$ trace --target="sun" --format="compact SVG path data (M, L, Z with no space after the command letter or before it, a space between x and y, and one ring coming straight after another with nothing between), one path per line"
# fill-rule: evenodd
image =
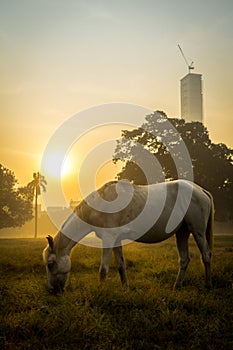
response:
M72 164L73 166L73 163L71 157L68 155L64 160L62 166L61 173L61 177L65 177L71 174L73 169Z
M55 179L63 178L71 174L72 170L72 160L70 154L66 155L62 152L58 150L54 150L44 155L43 162L43 173Z

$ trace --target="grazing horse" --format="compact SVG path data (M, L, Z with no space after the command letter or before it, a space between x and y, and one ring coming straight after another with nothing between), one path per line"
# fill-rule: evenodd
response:
M94 231L102 241L102 259L100 267L100 282L105 281L109 268L112 251L114 252L122 284L127 284L126 271L122 248L122 241L126 239L144 243L156 243L167 239L175 234L179 256L180 268L173 288L181 288L185 273L190 260L188 249L188 240L191 232L201 253L205 269L205 281L206 287L211 288L211 254L213 234L213 224L214 208L212 195L204 189L194 183L183 180L174 181L142 186L130 185L134 190L130 201L124 208L118 211L107 210L108 206L119 196L127 197L130 183L119 181L113 181L106 184L98 190L93 192L82 201L68 218L54 238L47 236L48 244L43 253L43 258L46 266L49 289L55 293L63 291L71 267L70 252L75 245L90 232ZM142 211L147 206L146 215L137 221ZM159 212L155 210L164 200L164 204ZM173 214L173 225L168 225L169 220ZM94 203L92 207L89 202ZM150 197L148 206L148 196Z

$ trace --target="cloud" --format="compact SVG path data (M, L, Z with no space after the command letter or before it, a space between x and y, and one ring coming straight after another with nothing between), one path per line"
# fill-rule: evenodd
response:
M106 19L108 20L113 18L113 15L108 9L104 8L101 4L91 3L93 4L83 3L81 5L83 9L86 13L89 19Z
M14 155L18 157L21 156L32 158L40 159L41 157L41 153L36 152L32 152L16 149L11 148L7 147L3 147L1 150L2 155L3 154Z

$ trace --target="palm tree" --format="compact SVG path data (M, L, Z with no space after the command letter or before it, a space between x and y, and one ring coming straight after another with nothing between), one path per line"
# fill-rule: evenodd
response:
M35 230L34 237L37 238L38 224L38 197L41 193L41 188L45 193L47 183L44 176L37 172L38 173L33 173L33 179L27 186L32 192L33 196L35 199Z

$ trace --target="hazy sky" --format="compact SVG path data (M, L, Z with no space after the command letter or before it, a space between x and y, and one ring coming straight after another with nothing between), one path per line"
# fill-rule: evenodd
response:
M41 154L54 130L67 118L80 110L99 104L115 101L138 104L154 110L163 110L171 117L180 117L179 80L188 72L176 44L181 45L188 59L194 60L195 72L203 74L204 101L204 122L210 132L211 139L215 142L222 142L233 148L233 67L233 1L199 0L195 1L119 0L85 0L0 0L0 42L1 48L0 71L0 114L1 118L0 145L0 162L13 171L21 183L29 183L33 171L38 169Z

